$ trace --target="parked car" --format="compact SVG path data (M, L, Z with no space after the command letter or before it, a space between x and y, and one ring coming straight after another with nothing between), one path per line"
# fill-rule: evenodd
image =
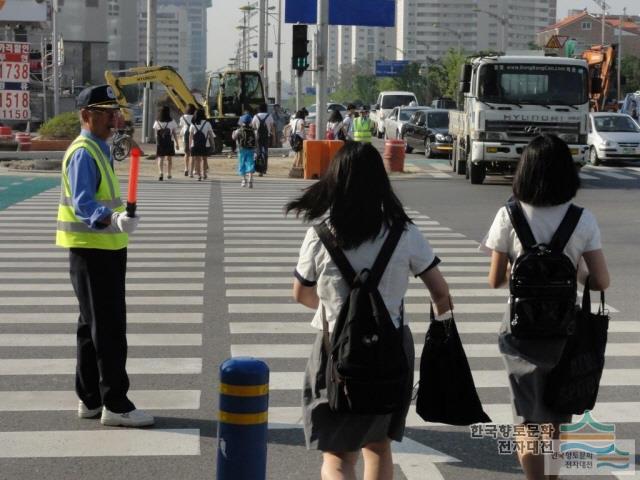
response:
M404 125L416 111L428 109L428 107L396 107L391 112L384 120L384 132L385 139L398 139L402 138L403 129Z
M403 140L405 140L407 152L411 152L414 149L423 149L427 158L431 158L437 155L445 155L449 157L452 151L452 138L448 131L449 125L449 111L440 109L433 109L429 110L420 110L414 113L410 119L404 126Z
M447 109L445 110L453 109L457 109L456 101L449 97L444 97L433 100L430 106L435 109Z
M316 123L316 104L312 104L311 106L307 108L309 114L305 120L305 127L312 123ZM328 102L327 105L327 114L332 110L338 110L344 117L344 113L347 110L345 106L339 103Z
M375 105L371 106L372 110L376 112L372 118L376 119L377 127L377 134L378 138L382 138L384 136L385 130L384 120L391 112L395 107L402 106L409 106L412 101L414 106L418 104L416 96L413 92L403 91L381 91Z
M588 143L590 148L589 153L589 160L592 165L597 165L604 162L614 160L640 160L640 126L633 120L631 116L623 113L601 112L594 112L589 114Z

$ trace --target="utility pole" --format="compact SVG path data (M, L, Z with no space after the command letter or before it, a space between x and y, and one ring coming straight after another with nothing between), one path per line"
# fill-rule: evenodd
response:
M155 63L156 49L156 28L157 24L156 20L157 6L156 0L147 0L147 26L146 37L147 42L146 55L146 66L151 66ZM142 141L149 144L151 140L152 111L151 100L151 82L145 84L143 100L143 110Z
M327 67L328 43L329 0L318 0L317 7L317 16L318 26L315 63L316 69L316 139L323 140L325 136L327 113Z
M623 8L623 13L619 20L618 31L618 38L617 59L617 99L618 101L622 100L621 83L621 64L623 48L622 47L622 30L626 15L626 8L627 7Z
M282 10L282 0L279 0L278 8L278 12L277 43L277 59L276 82L276 103L281 105L281 90L282 86L281 73L281 28L282 20L281 16Z
M266 15L265 0L259 0L258 7L259 28L258 31L258 69L263 69L263 76L265 71L264 67L265 61L265 21Z
M46 67L48 60L46 54L46 39L44 35L41 38L41 68L42 84L43 106L43 119L44 121L48 120L47 92L46 82Z
M605 0L594 0L594 1L597 5L601 7L602 11L601 28L601 45L605 45L605 31L606 15L606 11L611 8L610 7L606 2Z
M52 44L52 64L53 85L52 83L53 91L53 113L55 117L59 114L59 70L58 39L57 24L58 0L52 0Z
M269 90L269 71L268 67L269 59L269 44L268 40L269 36L269 0L266 0L265 9L261 14L263 16L265 25L264 30L264 52L263 56L264 60L264 68L265 90L265 95L268 104Z

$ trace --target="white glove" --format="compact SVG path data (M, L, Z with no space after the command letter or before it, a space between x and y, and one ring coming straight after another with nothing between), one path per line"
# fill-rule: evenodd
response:
M128 217L126 212L114 212L111 217L111 224L114 228L120 232L129 234L133 233L136 229L138 225L140 218L139 216L132 217Z

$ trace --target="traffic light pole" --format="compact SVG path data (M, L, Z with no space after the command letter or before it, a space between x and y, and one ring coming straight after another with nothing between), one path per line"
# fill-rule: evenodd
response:
M302 109L302 77L303 72L301 71L297 71L296 74L296 111L298 111Z
M327 114L327 72L328 38L329 6L329 0L318 0L317 6L318 32L318 41L316 47L316 56L315 60L316 70L316 139L321 140L325 138Z

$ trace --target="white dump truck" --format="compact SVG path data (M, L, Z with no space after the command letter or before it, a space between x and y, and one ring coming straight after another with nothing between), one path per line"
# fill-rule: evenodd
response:
M460 80L460 94L464 99L458 103L461 110L450 111L449 131L453 138L452 168L459 174L465 174L472 184L481 184L487 174L507 175L513 173L524 148L535 135L547 133L556 134L568 144L575 163L579 168L586 163L588 155L587 137L589 105L589 87L587 66L584 60L561 57L548 57L543 54L525 55L482 56L469 59L462 68ZM601 88L594 84L591 89Z

